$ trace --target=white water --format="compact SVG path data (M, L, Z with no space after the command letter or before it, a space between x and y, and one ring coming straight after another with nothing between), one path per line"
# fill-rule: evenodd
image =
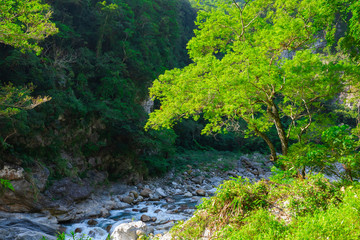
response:
M82 229L81 233L75 233L78 238L83 235L91 237L94 240L106 240L109 233L105 230L111 225L110 234L120 223L127 223L133 221L140 221L141 216L144 214L150 217L155 217L157 218L156 222L148 222L148 226L154 227L154 234L163 233L170 229L176 221L189 219L193 213L196 205L200 203L200 197L196 197L188 198L180 196L173 196L172 199L176 201L172 203L168 203L164 200L156 201L149 201L143 202L125 209L109 211L111 215L107 218L100 218L94 219L98 223L94 226L89 226L87 223L89 219L83 221L79 223L75 223L67 226L67 230L66 232L69 236L65 239L69 240L73 239L70 234L78 228ZM139 210L147 208L147 212L140 213Z

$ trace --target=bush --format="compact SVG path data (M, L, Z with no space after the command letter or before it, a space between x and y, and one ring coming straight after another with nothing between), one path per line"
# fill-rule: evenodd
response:
M184 223L177 224L171 231L174 236L183 239L199 239L205 235L220 239L326 239L355 239L360 233L360 225L359 216L360 204L357 196L360 192L360 187L350 187L344 192L344 187L331 183L320 174L303 179L295 179L287 184L264 180L254 183L240 177L224 182L219 188L216 196L209 199L205 199L193 217ZM347 223L346 230L342 232L341 225ZM343 217L340 212L350 213ZM341 217L345 218L344 223L340 222ZM326 223L330 226L325 227Z

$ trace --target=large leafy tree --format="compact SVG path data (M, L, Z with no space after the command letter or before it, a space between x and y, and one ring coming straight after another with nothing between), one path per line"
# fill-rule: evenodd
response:
M198 118L201 113L208 123L203 130L204 133L219 132L238 128L238 119L246 120L248 133L260 136L269 146L273 160L277 159L275 146L266 133L275 125L281 145L282 154L287 155L289 139L293 138L301 141L303 135L314 121L314 114L325 100L333 98L343 87L343 79L348 76L346 69L338 60L327 53L326 42L330 46L334 41L336 16L340 6L349 1L336 1L318 0L249 0L244 2L232 1L210 1L217 6L213 8L206 7L198 12L196 36L188 43L189 54L194 63L182 69L175 69L166 72L156 80L150 90L151 96L160 100L161 108L150 114L150 118L146 126L148 128L172 127L178 119L191 117Z

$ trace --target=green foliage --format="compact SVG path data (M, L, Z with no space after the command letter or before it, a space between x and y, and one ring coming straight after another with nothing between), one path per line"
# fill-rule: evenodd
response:
M13 186L9 180L4 179L0 178L0 182L1 188L9 189L13 191L14 191L14 190Z
M171 231L172 237L184 239L200 239L206 229L211 238L228 239L323 239L355 239L360 235L359 212L359 206L358 196L360 189L354 185L346 188L333 184L319 175L303 180L295 179L290 183L278 183L267 181L252 183L240 178L225 182L218 190L217 195L209 199L205 199L193 218L184 223L182 222L174 227Z
M340 126L333 126L322 132L321 139L323 144L315 144L311 142L305 144L299 143L293 144L289 149L289 153L285 156L281 156L278 164L283 166L286 170L285 171L277 170L274 179L285 179L297 175L302 176L304 179L306 171L311 174L313 172L322 172L352 181L359 176L360 162L358 150L359 144L359 138L351 133L351 128L347 125L342 125ZM338 170L335 166L336 163L341 163L344 170L343 172Z
M65 152L72 158L80 160L75 164L68 159L72 164L80 169L86 168L90 158L105 159L96 168L118 174L123 170L129 172L136 170L143 171L145 165L154 167L153 174L166 171L167 167L167 156L173 152L174 134L160 133L145 133L143 129L147 116L141 104L148 99L148 89L152 80L166 69L187 64L189 60L184 46L192 34L194 11L186 1L170 0L149 1L145 0L133 1L108 0L110 1L55 1L51 2L52 18L59 28L60 33L44 41L40 46L44 49L40 56L30 52L23 53L9 48L3 48L0 52L0 79L4 86L11 81L14 91L11 100L27 89L22 87L31 82L38 87L27 92L28 96L36 95L51 96L52 101L26 113L12 115L12 119L0 119L1 138L6 140L6 148L1 149L1 155L12 161L15 156L22 160L26 156L54 167L59 165L60 170L53 177L59 178L63 175L74 174L65 171L61 153ZM51 8L48 4L38 9L44 13ZM28 2L40 3L38 1L21 1L21 3ZM132 168L126 170L124 165ZM79 162L85 166L77 166ZM5 138L16 131L11 137Z
M274 216L264 209L259 209L243 220L244 226L239 229L234 226L230 225L225 227L222 231L222 235L226 236L226 239L230 239L234 240L236 239L240 240L255 239L259 240L264 239L282 239L284 233L288 227L283 223L278 221Z
M301 141L301 137L315 120L312 115L320 108L324 101L332 98L341 91L343 82L348 79L350 74L341 62L328 54L321 53L323 49L319 49L317 54L312 51L314 43L321 40L316 36L321 32L329 43L334 39L334 25L336 12L340 10L324 0L308 1L257 0L253 1L235 3L231 1L205 1L205 4L215 4L216 7L205 8L198 12L196 36L188 42L188 51L193 63L183 68L167 71L156 80L150 90L152 98L161 100L161 108L152 112L145 128L171 128L181 118L191 118L198 119L200 115L207 121L202 133L223 132L239 129L239 118L247 123L248 132L262 137L270 148L273 159L277 159L275 146L268 136L269 129L275 126L281 146L283 155L287 155L289 139L296 137Z
M340 126L334 126L323 132L322 137L323 140L329 149L328 154L330 154L330 159L333 159L333 161L337 161L342 164L345 170L346 176L351 182L355 176L357 176L358 172L360 169L360 157L358 152L358 148L360 144L358 137L354 136L350 132L349 126L345 125Z
M18 114L22 110L26 110L31 109L52 99L49 97L39 97L34 98L29 95L34 91L34 86L30 84L28 87L18 88L14 86L11 83L0 87L0 117L10 118L12 116Z
M92 238L87 236L84 234L80 236L79 236L73 232L72 232L69 234L62 233L57 235L57 240L63 240L67 239L74 240L92 240ZM40 240L46 240L48 239L44 237ZM107 239L109 238L110 240L109 236Z
M45 38L58 32L58 30L55 25L50 20L52 13L48 4L44 4L39 0L3 0L0 5L0 43L7 44L18 48L34 50L39 55L41 51L41 47L39 47L38 42L45 39Z

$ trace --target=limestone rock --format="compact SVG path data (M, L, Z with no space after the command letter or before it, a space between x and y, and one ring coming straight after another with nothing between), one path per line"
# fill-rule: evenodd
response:
M133 194L135 199L137 199L139 197L139 193L137 191L133 190L132 190L129 192Z
M56 240L56 237L54 237L58 231L59 227L56 220L52 217L39 214L20 214L8 213L0 212L0 239L8 240L37 240L42 239L43 236L50 240Z
M205 196L206 194L206 192L202 189L197 189L196 192L197 195L200 196Z
M204 177L202 176L197 176L199 177L195 177L191 179L194 183L198 184L202 184L204 180Z
M129 196L124 196L126 197L122 198L122 201L129 204L133 203L134 199L133 197Z
M151 230L144 222L140 221L136 222L124 223L116 227L114 231L112 232L111 237L112 240L136 240L138 237L137 232L138 230L138 233L143 233L148 234L152 231Z
M4 165L3 169L0 170L0 178L2 178L8 180L17 180L24 179L24 169L20 167L16 166Z
M148 188L144 188L140 193L141 196L145 198L147 198L151 195L149 194L152 194L152 190Z
M189 192L187 192L183 195L186 197L192 197L193 195Z
M160 200L160 196L156 193L152 194L149 195L149 200L152 201L156 201Z
M156 188L155 193L159 195L160 197L165 198L167 195L163 189L161 188Z

